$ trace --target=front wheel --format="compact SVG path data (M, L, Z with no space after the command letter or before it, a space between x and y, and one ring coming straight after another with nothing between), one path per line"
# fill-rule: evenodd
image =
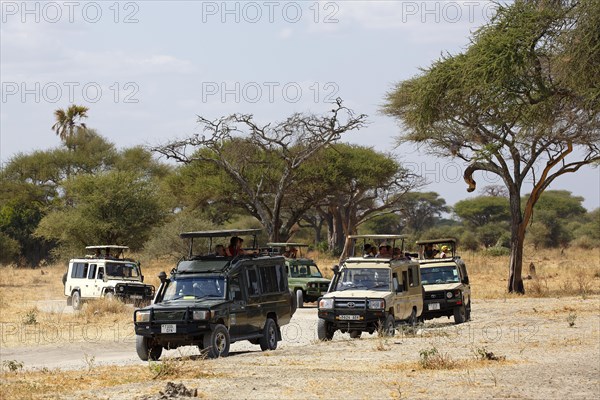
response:
M334 334L334 330L332 329L331 324L327 321L323 319L319 319L318 321L317 330L317 335L319 340L324 341L328 341L332 339Z
M296 293L296 299L297 307L299 308L303 308L304 303L303 294L302 290L297 290Z
M392 314L388 314L388 315L384 321L383 324L382 328L380 332L380 336L385 336L390 337L395 335L395 320L393 315Z
M416 310L417 309L413 308L410 316L407 322L410 327L414 327L416 326L418 321L417 322Z
M465 322L466 318L466 309L464 305L460 305L462 306L455 307L454 310L454 318L455 324L460 324Z
M362 331L357 330L353 330L349 332L350 336L352 339L356 339L361 337Z
M212 358L225 357L228 355L230 346L230 338L229 333L226 327L221 324L217 324L211 331L211 332L204 335L203 342L204 348L206 349L208 357Z
M275 350L277 347L277 328L276 324L274 320L270 318L268 318L263 329L263 336L260 338L259 343L262 351L271 350Z
M154 360L158 360L162 353L162 346L158 345L153 345L150 338L138 335L136 337L136 351L139 357L143 361Z

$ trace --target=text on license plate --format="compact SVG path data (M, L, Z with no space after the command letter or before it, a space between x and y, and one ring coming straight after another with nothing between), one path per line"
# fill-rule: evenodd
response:
M161 327L161 333L176 333L176 324L162 324Z
M428 304L428 310L439 310L440 308L440 303L432 303Z
M363 318L359 315L339 315L338 318L340 320L359 320Z
M144 297L141 295L131 295L130 298L135 299L141 299Z

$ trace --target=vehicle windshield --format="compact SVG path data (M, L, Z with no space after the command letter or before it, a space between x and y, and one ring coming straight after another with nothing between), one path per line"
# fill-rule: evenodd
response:
M456 266L441 266L439 267L421 268L421 272L422 282L423 285L440 284L449 283L457 283L460 281L457 268Z
M135 263L127 262L129 263L122 263L106 262L106 275L112 277L120 278L125 279L134 279L139 280L140 276L139 266Z
M365 290L388 291L390 290L390 270L386 268L347 268L342 271L338 282L335 291L356 290Z
M199 299L208 297L213 298L225 298L225 281L223 277L192 277L188 278L178 278L171 281L168 285L164 294L163 301L183 299L188 300Z
M295 278L322 278L322 274L316 265L290 265L290 277Z

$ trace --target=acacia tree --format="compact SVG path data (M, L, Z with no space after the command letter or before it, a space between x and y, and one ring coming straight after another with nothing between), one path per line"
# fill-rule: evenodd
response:
M468 164L463 175L470 193L476 189L475 171L486 171L500 176L508 191L511 215L511 249L509 269L508 292L525 293L521 276L524 237L536 203L544 191L559 176L577 171L584 165L596 163L600 160L600 120L598 111L600 107L600 40L597 29L600 24L600 3L593 0L569 1L530 1L518 0L513 5L500 7L490 22L475 33L468 49L461 54L444 56L418 76L400 83L388 95L384 112L399 119L406 129L398 140L424 144L427 151L439 156L460 158ZM533 181L533 187L523 206L521 202L521 192L524 182ZM574 76L573 70L577 70L580 80Z
M321 116L310 114L295 113L281 122L260 125L255 122L252 115L236 114L212 120L199 116L198 121L201 125L204 133L194 135L182 140L177 140L153 148L152 150L174 160L186 164L197 162L210 163L221 169L245 196L244 207L262 223L266 230L270 240L279 242L281 233L296 222L301 216L301 212L284 216L282 212L286 195L293 187L298 169L321 149L339 140L344 133L364 127L366 115L355 115L353 111L343 106L340 98L328 115ZM256 174L257 168L247 168L248 164L244 160L248 155L241 151L234 151L228 146L232 142L257 146L261 153L263 174ZM272 165L277 169L275 184L266 191L265 186L267 179L273 175L268 173ZM256 166L253 160L247 160ZM286 217L285 223L281 218Z

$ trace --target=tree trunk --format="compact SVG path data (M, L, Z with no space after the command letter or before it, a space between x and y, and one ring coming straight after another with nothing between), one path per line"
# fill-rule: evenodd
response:
M525 228L521 212L520 197L518 193L515 195L511 194L510 199L510 204L512 217L511 222L511 247L510 251L509 272L508 286L507 288L509 293L525 294L522 276L523 250L525 234Z

